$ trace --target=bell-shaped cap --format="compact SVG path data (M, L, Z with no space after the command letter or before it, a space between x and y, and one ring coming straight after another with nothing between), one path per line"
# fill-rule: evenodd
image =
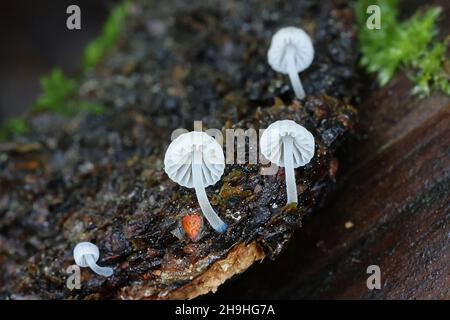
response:
M94 244L89 242L79 242L75 247L73 251L73 256L76 264L81 267L88 267L88 264L85 258L86 255L92 255L94 259L95 262L97 262L99 258L99 251L98 247Z
M202 174L201 179L204 188L214 184L220 179L223 174L225 166L225 162L222 148L218 142L212 137L205 133L193 131L194 132L184 133L171 142L166 152L164 160L164 169L170 179L182 186L190 188L194 188L193 173L192 167L194 156L193 158L194 151L198 151L202 154L199 160Z
M309 67L313 60L314 56L314 48L311 39L307 33L300 28L292 27L286 27L277 31L273 36L268 52L268 62L275 71L288 74L288 62L286 56L292 53L294 54L294 63L297 72L300 72Z
M313 135L304 127L291 120L280 120L271 124L262 134L260 144L262 154L269 160L279 166L284 167L283 138L290 135L293 139L293 162L294 168L305 165L310 162L310 161L314 155L315 143Z

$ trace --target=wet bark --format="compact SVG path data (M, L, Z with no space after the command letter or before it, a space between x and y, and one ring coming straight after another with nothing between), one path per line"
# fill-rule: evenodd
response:
M159 1L133 5L117 46L98 66L83 76L78 91L79 98L104 105L108 112L100 116L81 114L71 119L49 112L29 116L32 130L27 136L18 137L0 147L0 297L5 298L76 298L191 298L206 292L202 286L212 291L228 277L243 271L252 263L265 257L275 259L301 224L303 217L317 207L335 180L335 151L354 127L356 111L350 104L357 101L358 76L355 70L357 55L352 10L342 1L330 1L321 3L292 1L284 3L231 1L210 2ZM286 206L284 169L271 176L260 175L261 165L238 164L228 165L222 179L206 191L212 205L230 227L225 234L215 233L205 221L198 237L185 228L184 219L202 218L194 192L173 183L163 172L163 158L173 130L182 127L192 130L194 120L203 120L203 129L249 128L262 129L277 119L293 119L312 132L316 140L316 154L310 164L296 171L300 202L298 206ZM271 36L278 28L290 24L303 26L313 37L317 53L313 65L301 75L309 97L302 101L295 100L287 76L272 71L265 59ZM73 264L72 249L79 241L91 241L99 246L101 254L99 265L113 267L114 275L109 278L99 277L86 268L81 271L81 289L72 291L66 287L66 268Z
M450 221L450 130L450 98L437 93L424 101L408 95L412 85L405 76L398 76L390 86L371 95L361 106L360 139L349 144L349 151L341 163L341 174L337 176L338 184L337 191L325 208L309 216L304 222L304 226L276 262L255 266L237 281L224 286L215 298L232 297L278 298L295 299L301 298L338 299L449 299L450 245L449 241ZM369 265L379 265L382 285L381 290L369 290L366 285ZM270 273L264 282L258 280Z
M449 174L449 98L438 94L423 101L409 95L411 83L401 75L388 87L369 94L360 102L358 89L361 82L355 69L357 58L352 10L341 1L294 1L285 3L234 1L189 6L183 1L165 1L166 5L134 6L117 47L102 63L84 77L79 88L79 96L105 105L109 109L103 116L81 115L71 119L48 113L31 116L33 132L0 146L0 298L191 298L215 289L227 278L244 271L257 260L266 259L219 289L214 298L449 298ZM315 135L317 153L309 165L296 171L300 202L298 208L284 206L286 199L283 169L274 176L260 176L260 165L228 165L222 180L206 191L212 205L230 226L226 234L218 235L205 223L198 239L192 240L183 228L182 219L190 215L201 216L194 192L176 185L164 174L162 160L173 130L182 127L192 130L194 120L203 120L204 128L264 128L274 120L290 118L306 126ZM304 101L295 100L287 77L273 72L265 60L271 34L280 27L291 24L303 26L313 37L316 53L315 62L301 77L309 98ZM73 264L72 249L78 241L91 241L99 245L101 253L99 264L114 267L114 277L106 279L82 269L82 290L66 289L66 268ZM370 291L366 286L368 265L380 265L383 289ZM359 108L361 121L355 129L356 109L352 104ZM327 195L329 201L325 208L317 209ZM352 140L346 141L352 132L359 132ZM336 192L330 193L336 180Z
M279 258L274 262L255 266L237 281L225 285L214 298L235 297L276 298L297 299L301 298L340 299L448 299L450 284L450 244L449 240L450 216L450 98L438 92L423 100L410 95L412 84L404 74L396 77L388 87L376 90L367 95L360 107L357 139L348 144L340 159L337 189L326 206L304 220L304 226ZM379 265L381 272L382 286L380 290L368 290L366 283L368 276L366 268L371 265ZM450 33L449 19L442 19L440 23L441 39ZM432 5L440 5L443 9L443 16L450 14L450 4L446 1L433 1ZM404 6L408 14L412 14L423 1L417 1L413 4L408 1ZM258 280L270 273L263 283Z

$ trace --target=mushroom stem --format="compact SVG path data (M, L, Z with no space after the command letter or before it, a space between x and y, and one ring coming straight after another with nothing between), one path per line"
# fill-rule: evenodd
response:
M201 151L194 150L193 155L193 163L192 167L193 173L193 181L196 194L199 204L203 214L210 224L215 231L222 233L226 231L227 227L226 223L223 222L211 206L209 201L204 187L202 181L203 174L202 171L202 155Z
M286 55L288 71L289 77L294 91L297 98L302 99L306 97L302 84L295 66L295 49L292 45L288 45L286 49Z
M287 203L296 203L298 202L296 182L295 179L295 174L293 160L293 137L289 136L285 136L283 139L283 153L285 172L286 189L287 197Z
M112 276L113 272L112 268L106 267L101 267L97 265L93 255L91 254L86 254L85 257L86 262L91 269L96 273L99 275L106 277Z

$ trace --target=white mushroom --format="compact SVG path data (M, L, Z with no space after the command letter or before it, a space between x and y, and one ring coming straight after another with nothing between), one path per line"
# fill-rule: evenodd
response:
M76 264L81 267L90 267L92 271L102 276L107 277L111 276L113 273L113 269L109 267L101 267L96 264L99 258L99 251L98 247L94 244L89 242L79 242L75 247L73 251L73 256Z
M298 203L294 168L305 165L309 163L314 154L315 146L314 136L304 127L291 120L281 120L273 123L263 132L260 142L261 153L269 160L279 166L285 167L285 174L287 198L287 203Z
M214 230L221 233L226 231L227 226L219 217L211 206L206 194L205 188L216 183L220 179L223 174L225 166L223 151L220 145L214 138L203 132L195 132L185 133L176 138L169 146L166 152L164 161L165 171L170 179L182 186L190 188L195 188L196 195L201 209L204 215Z
M314 50L311 39L306 32L299 28L293 27L286 27L277 31L272 38L271 44L268 53L268 62L273 69L284 74L288 74L294 91L297 98L302 99L305 97L305 92L301 83L298 73L309 67L313 60L314 56Z

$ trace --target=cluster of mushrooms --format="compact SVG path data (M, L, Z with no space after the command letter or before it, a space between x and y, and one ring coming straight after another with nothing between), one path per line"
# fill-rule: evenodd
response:
M222 147L215 139L204 132L194 131L182 134L172 141L166 152L164 160L164 169L169 178L183 187L194 188L199 205L204 216L214 230L219 233L224 233L228 226L218 215L212 207L208 199L205 188L218 182L224 173L225 161ZM297 190L294 169L308 164L314 155L315 143L313 135L304 127L291 120L279 120L268 126L261 136L259 147L262 155L273 163L285 168L285 178L287 198L287 204L298 202ZM314 50L311 39L302 29L294 27L285 27L276 32L272 39L268 54L268 62L273 69L289 76L295 94L298 99L302 99L306 96L298 73L306 69L312 62L314 55ZM81 267L88 267L99 275L109 277L114 273L111 267L101 267L96 264L99 258L99 249L95 244L88 242L81 242L76 245L73 252L75 263Z

